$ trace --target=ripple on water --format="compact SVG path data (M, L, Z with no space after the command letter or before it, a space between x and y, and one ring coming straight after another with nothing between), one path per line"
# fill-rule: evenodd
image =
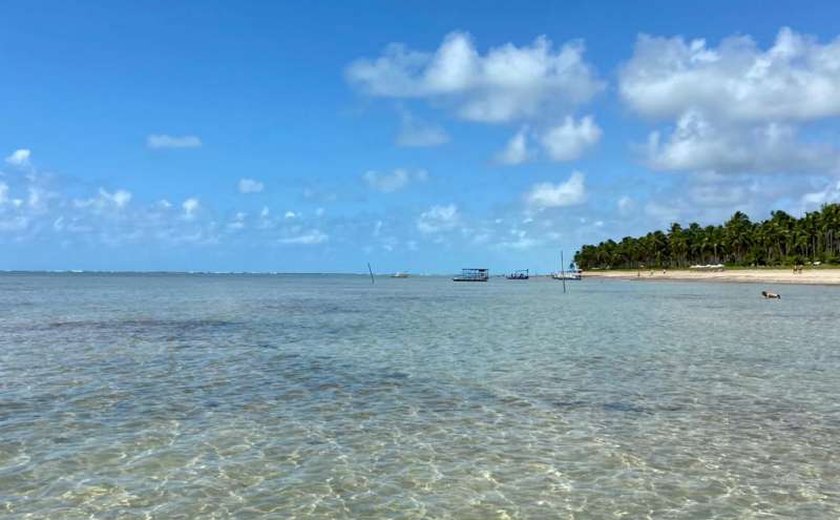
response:
M838 392L835 293L831 288L790 287L783 305L765 306L750 285L579 283L565 295L543 280L519 284L496 281L468 288L435 277L381 282L372 287L352 277L53 276L0 276L0 304L6 313L0 336L0 512L11 518L203 518L207 517L412 518L749 518L753 517L830 518L840 517L840 414L834 400Z

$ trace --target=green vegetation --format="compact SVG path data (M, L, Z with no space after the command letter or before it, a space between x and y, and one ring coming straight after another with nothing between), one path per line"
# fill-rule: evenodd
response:
M636 269L644 267L655 268L683 268L697 264L701 265L722 263L733 266L775 266L803 264L809 262L820 262L824 264L840 264L840 204L823 205L820 211L810 212L799 220L782 211L773 211L769 220L753 223L745 213L737 212L723 225L703 227L693 222L686 228L674 222L667 232L655 231L641 237L625 237L619 242L608 240L596 245L585 245L575 255L575 262L583 269Z

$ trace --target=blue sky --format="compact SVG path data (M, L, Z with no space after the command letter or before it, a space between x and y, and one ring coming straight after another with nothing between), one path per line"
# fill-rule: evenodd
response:
M799 214L840 198L840 42L837 27L840 3L815 1L806 10L794 2L645 2L530 2L524 7L505 2L248 2L25 2L4 2L0 46L0 269L291 271L363 271L369 260L378 271L451 272L472 264L500 271L527 267L544 273L558 268L560 250L571 256L580 245L666 227L671 221L717 223L738 209L760 219L776 208Z

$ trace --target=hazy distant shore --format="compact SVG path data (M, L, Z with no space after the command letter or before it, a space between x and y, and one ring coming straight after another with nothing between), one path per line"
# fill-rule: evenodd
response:
M584 278L607 278L633 280L667 280L690 281L729 282L753 282L795 284L817 284L840 285L840 269L806 269L799 273L795 274L792 269L779 269L743 269L725 270L721 272L710 272L687 270L643 270L639 271L623 270L592 270L584 272Z

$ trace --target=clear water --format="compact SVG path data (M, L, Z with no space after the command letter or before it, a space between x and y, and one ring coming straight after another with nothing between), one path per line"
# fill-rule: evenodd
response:
M365 277L328 276L0 274L0 516L7 518L706 518L840 518L840 288L784 286L782 301L764 301L757 285L587 281L571 283L565 296L558 281L542 280L455 284L443 278L380 279L373 287Z

